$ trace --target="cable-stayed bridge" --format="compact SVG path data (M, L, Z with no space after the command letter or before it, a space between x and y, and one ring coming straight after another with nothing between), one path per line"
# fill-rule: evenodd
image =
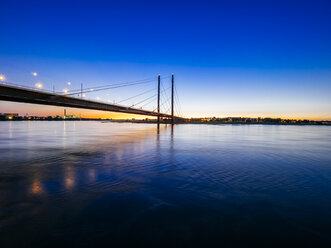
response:
M57 92L53 88L53 91L48 91L40 89L40 85L36 84L36 88L32 88L7 82L0 82L0 100L8 101L57 106L105 111L116 112L138 115L158 117L158 122L162 119L167 119L174 123L180 122L185 120L182 114L178 96L174 84L174 75L171 76L171 87L165 88L161 81L160 74L157 79L146 79L121 83L106 85L90 88L83 88L82 84L80 89L68 90ZM86 97L89 93L129 87L132 86L139 86L139 89L144 91L114 103L103 102L99 100L91 100ZM145 85L151 83L157 84L157 87L152 89L146 90ZM157 108L151 109L143 108L152 102L156 103ZM130 101L137 100L128 106L123 103ZM165 95L168 89L171 93L170 96ZM177 115L175 112L175 106L177 106ZM163 107L169 105L167 109ZM162 106L165 111L161 111Z

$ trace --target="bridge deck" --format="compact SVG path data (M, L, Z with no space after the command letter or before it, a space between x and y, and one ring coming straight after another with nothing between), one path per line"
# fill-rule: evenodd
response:
M4 84L0 84L0 100L18 102L47 105L68 107L77 108L96 110L125 113L132 114L150 116L158 116L165 118L171 118L171 115L162 113L158 114L157 112L134 108L113 104L109 104L95 101L78 98L74 97L41 91L35 90L9 85ZM177 117L173 117L179 120L185 118Z

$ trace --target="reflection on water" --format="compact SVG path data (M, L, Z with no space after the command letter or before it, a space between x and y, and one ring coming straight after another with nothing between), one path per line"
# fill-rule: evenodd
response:
M74 169L71 167L66 167L65 170L65 187L67 190L71 190L74 186L75 180L75 176Z
M331 244L331 212L331 127L305 126L213 125L164 125L87 122L0 122L0 242L3 247L82 247L136 246L153 247L203 247L207 246L244 247L296 246L327 247Z
M31 192L34 194L40 194L44 192L41 182L37 177L36 179L34 179L32 183Z

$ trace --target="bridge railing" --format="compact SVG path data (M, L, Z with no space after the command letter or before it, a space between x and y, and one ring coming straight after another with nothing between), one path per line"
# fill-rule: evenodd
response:
M45 92L54 94L54 92L53 91L34 87L28 86L17 84L10 82L6 81L4 82L0 82L0 84L5 85L13 86L14 87L24 89L30 90L38 92L42 92L45 93Z

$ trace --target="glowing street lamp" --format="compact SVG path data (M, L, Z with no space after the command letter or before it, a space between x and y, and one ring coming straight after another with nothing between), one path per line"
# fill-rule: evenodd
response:
M36 87L39 89L40 89L44 86L40 83L36 83L35 86Z
M0 81L5 81L6 79L4 75L0 75Z
M71 82L67 82L68 85L71 85Z
M35 72L32 72L33 77L34 76L35 76L39 75Z
M63 89L63 91L64 93L68 93L68 89Z

